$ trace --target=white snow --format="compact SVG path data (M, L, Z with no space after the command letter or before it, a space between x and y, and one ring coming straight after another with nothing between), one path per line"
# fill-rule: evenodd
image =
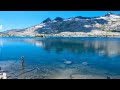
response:
M45 24L40 24L36 26L34 27L36 28L41 28L45 26Z
M102 19L110 21L111 19L111 21L115 21L119 19L120 19L120 16L116 15L112 15L108 16L102 16L96 19Z
M62 21L70 21L74 19L72 18L67 18L69 19L65 19Z
M80 19L79 18L75 18L75 21L79 21Z
M54 20L50 22L52 22L53 23L58 21Z
M89 28L92 26L90 25L84 25L84 27Z

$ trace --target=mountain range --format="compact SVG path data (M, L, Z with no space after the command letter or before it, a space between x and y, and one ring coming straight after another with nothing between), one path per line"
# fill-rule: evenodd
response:
M25 36L34 36L38 34L58 34L64 32L82 32L86 33L91 32L94 30L100 31L111 32L116 32L120 33L120 16L119 14L115 14L110 12L111 13L108 13L102 16L94 17L86 17L80 16L72 17L65 19L61 17L57 17L53 20L52 20L49 18L46 19L39 24L37 25L32 26L27 28L21 29L15 29L4 31L3 33L10 35Z

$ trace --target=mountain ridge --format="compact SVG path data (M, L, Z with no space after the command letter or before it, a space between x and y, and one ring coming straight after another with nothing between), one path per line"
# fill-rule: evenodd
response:
M27 28L22 29L18 29L8 30L3 33L5 33L10 35L25 36L25 35L28 36L33 36L40 34L57 34L65 32L83 32L87 33L92 31L94 30L112 32L118 32L119 34L120 30L120 15L118 14L114 14L110 12L102 16L92 17L87 17L79 16L67 18L65 19L61 17L56 17L55 19L51 20L49 17L37 25L32 26Z

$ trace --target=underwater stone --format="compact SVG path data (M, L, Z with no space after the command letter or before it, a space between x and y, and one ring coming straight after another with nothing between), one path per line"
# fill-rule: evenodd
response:
M68 64L72 64L72 61L66 61L63 63Z
M82 65L88 65L88 63L87 62L83 62Z

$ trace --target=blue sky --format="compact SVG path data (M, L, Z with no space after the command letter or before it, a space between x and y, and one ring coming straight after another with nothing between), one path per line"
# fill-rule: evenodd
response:
M120 11L0 11L0 32L7 30L14 29L20 29L25 28L36 25L37 24L38 24L44 20L49 17L49 18L53 19L57 17L67 18L77 16L84 16L89 17L100 16L105 14L109 12L111 12L116 14L120 14Z

